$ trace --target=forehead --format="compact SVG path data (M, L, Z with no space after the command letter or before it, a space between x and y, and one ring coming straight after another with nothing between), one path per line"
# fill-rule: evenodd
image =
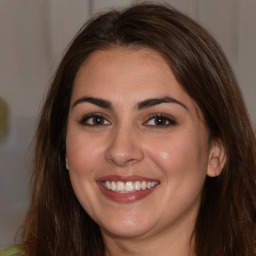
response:
M92 97L102 99L111 103L115 112L117 111L121 113L132 111L137 108L139 103L153 98L159 98L170 97L184 104L188 108L188 113L194 122L200 122L207 126L201 110L196 103L183 88L176 79L167 61L156 51L146 48L135 50L119 48L115 48L107 50L94 52L83 64L80 68L75 79L72 93L70 106L73 106L76 101L84 97Z
M161 54L156 51L148 48L115 47L117 48L112 48L104 50L99 50L92 53L85 61L80 68L77 73L76 80L84 73L94 71L100 68L102 73L107 70L108 73L113 65L118 64L118 71L120 75L128 71L127 69L129 66L129 71L138 71L138 67L144 68L146 72L151 66L153 62L155 64L154 69L156 71L167 72L172 74L170 67L166 60L163 58ZM120 71L124 71L121 74Z
M72 97L73 101L77 98L83 96L96 97L106 99L116 104L121 103L137 102L142 101L148 98L161 97L169 96L181 101L185 101L191 108L195 108L196 104L177 81L170 67L169 63L156 51L146 48L137 49L125 48L115 48L106 50L94 52L83 64L79 70L75 79Z
M115 48L103 51L97 51L91 54L87 60L83 63L78 72L75 79L74 86L76 90L83 87L89 91L94 90L99 87L104 87L105 91L110 86L119 88L127 86L131 87L136 83L141 85L141 88L146 83L148 88L159 87L159 85L168 83L170 86L175 84L178 87L182 88L176 80L169 66L163 57L156 51L146 48L139 49L121 48Z

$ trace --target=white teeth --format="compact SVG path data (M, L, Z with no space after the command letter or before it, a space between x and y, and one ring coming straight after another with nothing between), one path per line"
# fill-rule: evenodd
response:
M125 189L125 191L129 192L134 191L134 187L133 182L129 181L130 182L126 182Z
M111 185L109 181L107 181L105 182L105 186L107 189L111 189Z
M159 183L156 181L149 182L145 181L129 181L125 182L119 181L106 181L104 182L103 183L104 187L110 190L120 193L129 193L141 190L144 190L149 189L157 185Z
M111 187L109 188L113 191L116 191L117 190L117 186L115 182L113 180L111 183Z
M117 191L124 191L124 187L125 187L123 182L119 181L117 183Z
M141 189L141 182L139 181L135 181L134 186L134 188L136 191Z
M151 187L153 187L157 185L159 183L156 181L152 182L151 183Z
M146 181L142 181L141 188L142 186L142 190L146 190L147 185Z

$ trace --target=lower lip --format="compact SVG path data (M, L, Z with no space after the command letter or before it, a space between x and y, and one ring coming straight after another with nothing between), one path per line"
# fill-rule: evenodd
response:
M127 193L123 193L113 192L112 190L106 189L102 183L100 182L98 182L99 187L105 196L111 200L118 203L130 203L135 202L144 198L151 194L158 185L155 186L149 189L136 191L135 192Z

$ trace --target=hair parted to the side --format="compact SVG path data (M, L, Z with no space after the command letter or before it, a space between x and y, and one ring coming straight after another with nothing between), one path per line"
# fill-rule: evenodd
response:
M243 100L232 71L229 64L217 43L204 29L191 19L172 8L168 6L152 4L139 4L119 12L113 11L103 14L89 21L79 32L67 51L60 64L48 93L44 106L41 113L35 139L34 171L32 181L32 193L31 206L24 227L24 240L23 245L29 256L49 256L64 255L89 256L104 255L104 243L98 226L84 211L75 197L65 165L65 141L68 112L74 79L82 63L95 51L118 47L150 48L160 53L169 64L177 80L196 103L203 113L212 138L220 140L227 154L226 164L222 172L218 177L206 179L200 208L194 231L195 255L200 256L251 256L256 255L256 148L255 135L250 124Z

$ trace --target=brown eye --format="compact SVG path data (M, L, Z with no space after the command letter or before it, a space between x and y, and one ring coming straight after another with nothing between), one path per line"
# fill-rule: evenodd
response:
M159 117L155 117L154 120L155 124L158 125L168 125L169 123L169 121L165 118Z
M96 116L91 118L92 120L92 125L103 125L104 123L104 119L102 117ZM91 119L86 120L88 121Z
M110 122L104 117L98 114L91 114L89 115L82 118L82 119L79 123L83 125L92 126L99 126L110 125Z
M163 128L176 125L178 123L171 118L165 115L161 114L159 114L152 116L145 124L146 126L150 126L158 128Z

